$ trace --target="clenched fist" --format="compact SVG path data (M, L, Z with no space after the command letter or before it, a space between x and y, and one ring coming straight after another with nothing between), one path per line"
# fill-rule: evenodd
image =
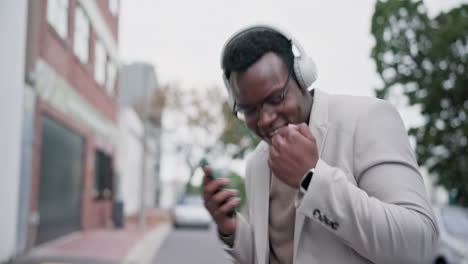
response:
M283 182L294 188L299 188L300 182L305 173L310 169L315 167L319 158L315 137L311 132L305 122L297 125L291 124L287 126L280 128L277 133L273 136L270 150L268 164L274 175Z

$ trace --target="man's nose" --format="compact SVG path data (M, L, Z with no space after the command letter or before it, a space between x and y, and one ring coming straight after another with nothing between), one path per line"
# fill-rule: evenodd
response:
M276 119L277 115L276 111L270 108L268 104L266 104L261 107L260 108L258 114L258 120L257 125L260 127L267 127Z

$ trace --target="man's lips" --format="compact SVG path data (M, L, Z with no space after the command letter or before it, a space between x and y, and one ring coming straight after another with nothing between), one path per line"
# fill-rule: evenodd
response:
M273 136L279 132L279 128L277 129L276 129L272 131L267 134L268 136L268 137L272 138Z
M262 137L266 139L270 139L275 135L278 133L279 133L279 129L283 127L283 126L276 128L264 133L262 133Z

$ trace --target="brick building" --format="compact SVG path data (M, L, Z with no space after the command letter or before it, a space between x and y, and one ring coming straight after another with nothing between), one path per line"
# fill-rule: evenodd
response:
M31 148L31 177L21 183L21 188L30 190L27 201L28 205L22 209L26 219L25 243L31 247L75 231L112 226L112 207L114 196L115 161L117 138L118 98L118 46L119 0L41 0L28 2L28 18L25 66L25 82L31 87L34 97L33 131ZM28 145L23 143L22 149L27 151Z

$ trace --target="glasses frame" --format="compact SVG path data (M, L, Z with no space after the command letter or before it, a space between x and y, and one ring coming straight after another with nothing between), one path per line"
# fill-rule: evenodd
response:
M255 118L258 118L260 115L260 111L262 111L264 105L267 104L272 105L270 106L276 107L283 104L287 94L292 73L291 69L289 72L288 70L288 76L281 93L280 96L280 100L277 104L269 103L269 98L266 99L262 102L258 104L254 105L253 104L254 108L252 109L256 109L255 114L256 112ZM238 113L241 112L237 110L237 106L238 106L237 102L234 98L234 104L232 109L232 113L239 119L245 121L245 120L253 118L253 115L251 118L247 118L247 115L244 113L245 118L240 118Z

